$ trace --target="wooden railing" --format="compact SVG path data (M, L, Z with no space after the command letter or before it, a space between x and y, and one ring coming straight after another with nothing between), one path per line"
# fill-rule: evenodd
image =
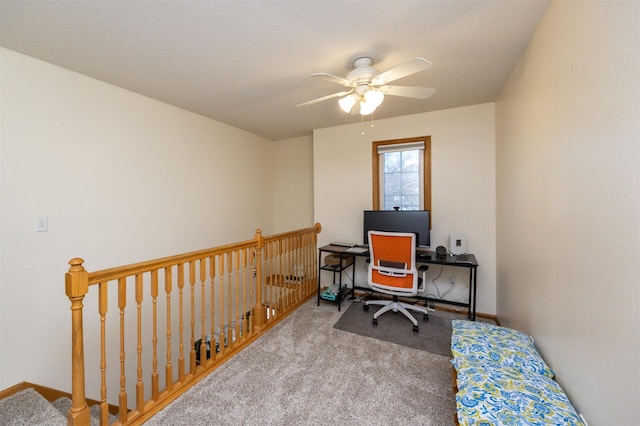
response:
M142 423L314 295L317 288L317 235L322 227L318 223L313 227L267 237L258 230L252 240L140 263L93 272L86 271L80 258L72 259L65 280L66 293L71 302L72 322L72 406L68 413L68 425L90 425L90 414L85 393L86 386L92 399L100 401L100 425L107 425L116 416L115 424L130 425ZM82 310L85 304L98 308L85 316Z

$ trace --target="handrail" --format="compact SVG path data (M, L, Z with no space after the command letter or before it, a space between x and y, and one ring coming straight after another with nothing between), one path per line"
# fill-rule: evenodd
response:
M71 303L72 325L72 404L67 416L69 425L89 425L91 420L84 387L91 389L92 398L100 401L100 424L133 425L142 423L310 298L317 288L317 235L321 230L320 223L315 226L265 237L259 229L252 240L91 272L85 271L82 258L71 259L69 269L65 276L65 292ZM97 299L97 315L84 318L83 305L87 296ZM96 344L87 348L90 354L85 353L85 341L91 337ZM83 320L88 320L91 333L85 334ZM98 371L84 369L90 364L99 366ZM157 368L159 363L164 353L164 368Z

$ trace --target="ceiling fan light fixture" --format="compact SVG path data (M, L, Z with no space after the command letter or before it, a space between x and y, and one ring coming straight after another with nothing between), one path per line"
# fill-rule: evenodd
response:
M368 115L372 113L376 110L377 106L372 102L366 101L366 100L360 102L360 114L363 115Z
M374 90L369 90L364 96L367 103L370 103L376 106L374 107L376 108L381 105L384 99L384 93L378 90L372 89Z
M357 100L356 95L352 93L338 100L339 105L344 112L349 113L355 104Z

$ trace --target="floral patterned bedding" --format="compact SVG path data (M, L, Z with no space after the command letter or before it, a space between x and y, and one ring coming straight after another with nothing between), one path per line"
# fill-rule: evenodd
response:
M485 364L513 368L523 371L537 372L553 378L555 374L538 353L531 339L525 334L519 331L503 327L473 321L453 320L452 327L451 351L458 365L456 367L467 367L479 364Z
M585 425L558 384L553 380L554 372L544 361L535 348L531 339L523 333L508 328L477 322L454 320L452 336L452 362L457 374L457 386L456 401L458 422L462 425Z

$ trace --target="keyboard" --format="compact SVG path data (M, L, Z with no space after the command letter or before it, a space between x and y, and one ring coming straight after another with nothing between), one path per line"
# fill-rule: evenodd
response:
M346 253L349 253L360 254L368 252L368 247L358 246L353 246L355 247L351 247L345 250Z
M353 243L343 242L331 242L330 245L342 247L348 247L348 248L356 246L357 245Z

